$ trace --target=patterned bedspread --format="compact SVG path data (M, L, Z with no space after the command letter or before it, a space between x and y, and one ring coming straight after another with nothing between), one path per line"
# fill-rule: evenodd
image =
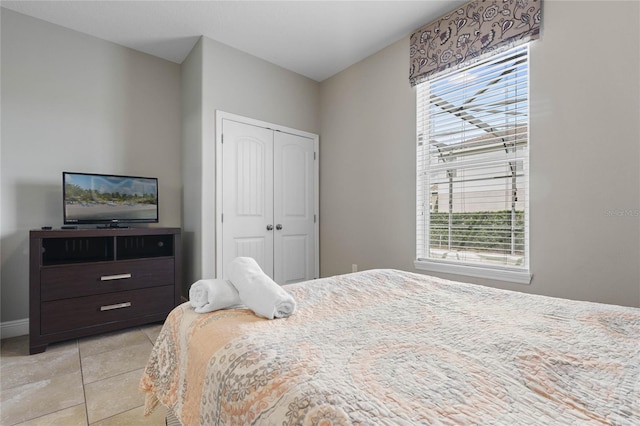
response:
M148 413L160 402L171 409L184 425L352 425L479 425L640 425L640 309L565 300L494 289L393 270L373 270L286 286L298 302L297 312L287 319L262 320L248 310L236 309L197 315L187 302L174 310L169 316L154 347L140 385L147 394L146 409Z

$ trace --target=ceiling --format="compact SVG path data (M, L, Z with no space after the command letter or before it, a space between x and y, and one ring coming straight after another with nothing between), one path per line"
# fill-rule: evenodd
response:
M322 81L387 46L405 37L422 25L465 3L466 0L391 1L158 1L150 0L126 1L77 0L71 1L1 1L2 7L106 40L180 64L202 35L318 81Z

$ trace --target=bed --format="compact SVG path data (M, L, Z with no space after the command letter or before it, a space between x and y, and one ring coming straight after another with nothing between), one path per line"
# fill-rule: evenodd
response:
M463 425L607 425L640 425L640 309L553 298L495 289L396 270L373 270L298 283L285 287L298 302L296 313L285 319L263 320L247 309L232 309L197 315L187 302L175 308L168 317L155 344L139 385L146 394L145 411L149 413L160 404L167 406L183 425Z

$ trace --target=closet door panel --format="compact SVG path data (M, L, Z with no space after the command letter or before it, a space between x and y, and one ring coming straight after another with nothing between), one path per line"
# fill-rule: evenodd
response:
M282 132L275 132L274 137L274 220L276 224L274 238L274 280L282 285L314 278L315 264L314 187L314 143L312 139Z
M223 275L226 279L226 266L237 256L253 257L267 275L273 276L273 241L274 231L267 228L273 224L273 131L264 128L224 119L223 124L224 140L222 144L223 156L222 172L223 186L223 225L222 229L223 249Z

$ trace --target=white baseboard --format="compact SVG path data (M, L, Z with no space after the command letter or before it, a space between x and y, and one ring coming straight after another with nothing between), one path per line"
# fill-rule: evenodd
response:
M0 338L2 339L20 336L29 334L29 321L28 317L23 319L3 322L0 323Z

